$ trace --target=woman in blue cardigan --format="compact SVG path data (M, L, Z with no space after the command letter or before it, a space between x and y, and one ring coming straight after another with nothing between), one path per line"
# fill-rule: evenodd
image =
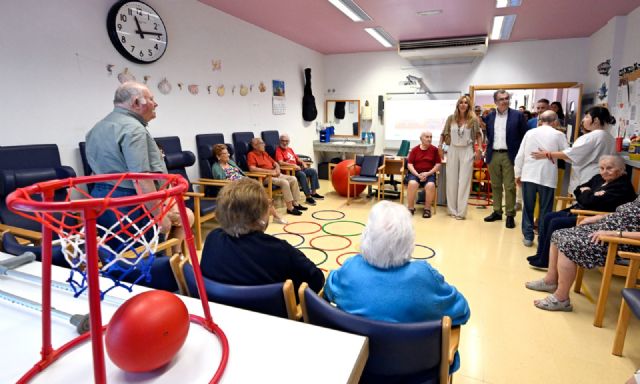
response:
M415 234L409 212L401 205L383 200L372 208L361 242L361 253L347 260L340 269L332 271L327 280L324 291L324 297L343 311L375 320L402 323L420 322L440 319L444 316L449 316L454 326L466 323L470 316L470 309L464 296L454 287L448 284L440 273L425 261L412 261L411 256L414 249ZM452 368L452 373L460 366L457 355Z

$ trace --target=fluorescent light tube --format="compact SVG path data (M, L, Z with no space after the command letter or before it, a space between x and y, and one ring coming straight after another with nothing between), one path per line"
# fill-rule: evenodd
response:
M431 16L440 14L443 12L442 9L432 9L434 10L429 10L417 12L418 15L421 16Z
M496 8L516 7L521 5L522 4L522 0L496 0Z
M342 12L353 21L358 22L371 20L373 19L352 0L327 0Z
M493 25L491 35L491 40L508 40L512 31L515 21L517 15L505 15L503 16L494 16Z
M395 43L392 37L381 27L376 27L374 28L364 28L366 32L370 34L374 38L383 46L388 48L393 47Z

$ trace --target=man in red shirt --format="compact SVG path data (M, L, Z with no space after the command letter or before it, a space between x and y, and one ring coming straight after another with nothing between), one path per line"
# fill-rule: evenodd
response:
M290 139L288 135L284 134L280 136L280 143L275 152L276 161L281 165L293 165L295 168L295 175L305 194L307 204L314 205L316 204L314 198L319 199L325 198L316 192L320 188L317 172L315 169L306 166L289 146ZM309 184L308 177L310 180L310 186Z
M409 154L407 167L409 172L406 178L408 186L407 190L408 204L408 208L413 216L415 210L414 206L415 204L418 187L423 187L425 190L425 198L423 218L431 218L431 207L435 194L435 187L436 174L440 167L441 160L437 148L431 144L432 140L432 132L423 132L420 137L421 144L413 148Z
M247 163L250 171L265 173L271 176L273 184L281 188L287 209L287 213L298 216L302 214L302 211L309 209L299 204L299 186L296 177L288 175L282 174L279 166L277 162L271 158L265 150L265 144L263 140L259 138L253 138L250 144L252 149L247 155Z

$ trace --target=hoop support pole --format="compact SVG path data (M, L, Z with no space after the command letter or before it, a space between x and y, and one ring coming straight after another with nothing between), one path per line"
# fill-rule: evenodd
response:
M42 305L42 338L41 359L45 362L50 360L54 351L51 342L51 301L52 257L52 231L48 226L43 224L42 227L43 238L41 247L42 253ZM49 191L43 195L45 201L49 201L53 200L53 192Z
M101 317L101 307L99 279L99 270L97 248L97 234L96 223L98 212L92 209L85 209L83 212L85 220L87 263L89 309L90 315L90 329L92 346L94 371L94 382L98 384L102 384L106 383L106 369L104 352L103 329Z

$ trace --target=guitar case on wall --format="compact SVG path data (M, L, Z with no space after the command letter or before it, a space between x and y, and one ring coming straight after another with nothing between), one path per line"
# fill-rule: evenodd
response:
M302 113L304 121L312 121L316 119L317 115L317 111L315 103L315 99L312 94L311 83L311 68L305 68L304 72L305 74L305 80L304 93L302 103Z

